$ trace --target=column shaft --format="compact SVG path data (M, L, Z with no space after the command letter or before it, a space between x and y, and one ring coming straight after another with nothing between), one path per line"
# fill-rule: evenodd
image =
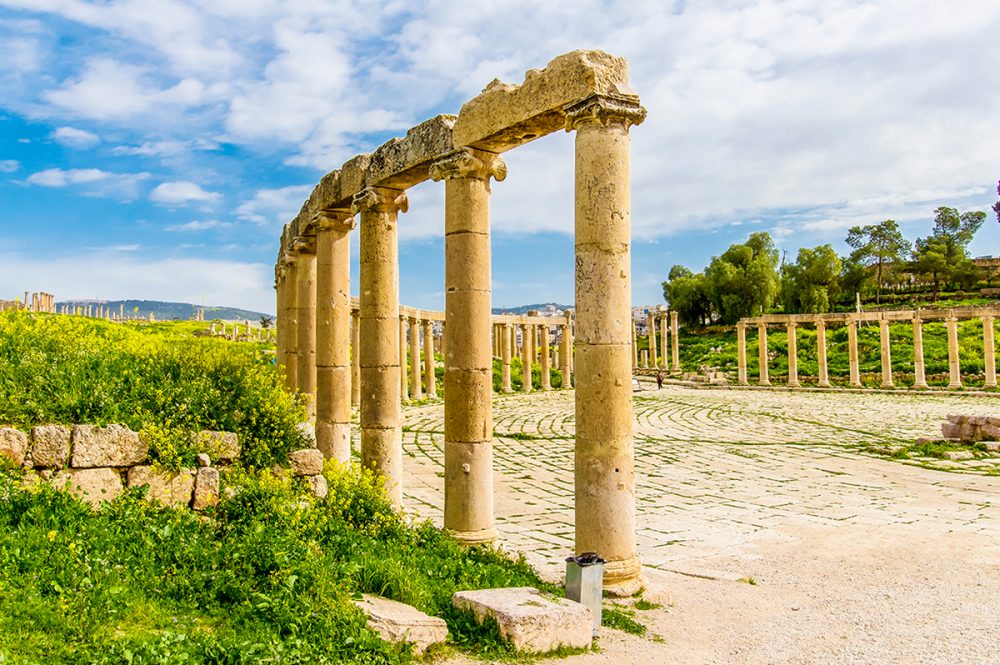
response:
M400 382L400 393L402 402L410 400L410 380L407 361L408 352L407 337L409 328L408 324L407 317L401 315L399 318L399 356L400 370L399 374Z
M560 345L560 369L562 376L562 386L567 389L573 387L572 378L572 353L573 347L571 313L567 310L566 315L566 322L562 325Z
M360 391L361 387L360 374L360 312L356 309L352 309L351 315L352 321L351 366L351 392L352 390L351 402L352 406L356 408L360 406Z
M997 387L997 382L995 352L995 344L994 317L990 316L982 317L984 348L984 371L985 377L984 384L984 388L993 388Z
M739 385L748 385L746 347L746 327L744 323L740 322L736 325L737 339L737 359L738 381Z
M816 324L818 367L818 387L830 387L828 364L826 325L825 321L817 319Z
M437 398L435 371L434 356L434 346L433 321L426 319L423 323L424 380L425 386L425 392L428 398Z
M679 327L678 312L670 312L671 324L672 363L672 369L675 371L681 371L681 366L679 352Z
M653 309L648 312L647 318L649 345L650 365L654 368L658 366L657 340L656 317Z
M925 363L922 332L922 319L915 317L912 321L913 333L914 375L914 388L927 388L925 369Z
M531 346L530 337L532 326L528 324L522 324L522 346L521 350L522 368L522 392L531 392L533 387L532 384L532 377Z
M879 321L880 327L881 368L881 388L890 388L894 387L892 371L891 354L891 345L889 324L888 320L883 319Z
M766 324L758 324L758 342L759 376L758 384L762 386L770 386L769 376L768 359L767 330Z
M859 361L857 330L857 321L853 319L847 322L848 333L849 371L849 382L852 387L861 387Z
M502 392L507 393L512 392L511 373L512 345L513 330L510 323L502 323L501 356L501 388Z
M284 302L285 308L284 317L286 321L284 334L285 338L285 385L289 391L294 392L298 390L298 379L297 374L298 364L297 360L298 340L298 310L296 304L298 292L298 270L297 257L293 257L289 262L285 280L285 297ZM223 337L226 333L225 326L223 322Z
M420 320L411 316L409 320L409 364L410 386L410 395L411 399L422 399L423 393L421 382L420 332Z
M667 316L661 313L659 317L660 343L659 347L660 353L660 360L657 366L661 369L668 369L669 364L668 357L668 327Z
M637 343L637 334L635 322L633 318L631 323L632 335L632 341L631 345L632 353L632 363L634 368L639 368L639 353Z
M788 378L787 385L790 387L799 387L797 360L797 338L796 336L797 324L793 322L789 322L786 326L787 336L788 358Z
M540 326L541 340L541 350L540 354L541 368L541 390L551 390L550 369L550 357L549 330L547 326Z
M946 322L948 343L949 365L949 380L948 389L954 389L961 388L962 386L958 339L957 320L955 317L947 317Z
M300 254L298 264L297 322L298 326L297 373L297 383L299 392L303 394L306 400L306 407L310 417L315 417L316 368L316 254ZM238 331L239 326L235 323L234 330ZM237 331L233 340L239 335Z

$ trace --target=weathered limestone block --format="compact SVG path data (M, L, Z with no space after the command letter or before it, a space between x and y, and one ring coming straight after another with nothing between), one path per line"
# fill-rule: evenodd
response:
M951 422L946 422L941 425L942 436L947 439L958 439L960 438L962 426L959 424Z
M323 464L324 458L322 452L314 448L308 448L291 452L289 456L289 461L293 474L297 476L312 476L321 474L323 469Z
M210 431L200 431L195 436L195 444L199 452L206 454L218 463L232 463L239 457L241 450L238 435L232 432Z
M487 617L496 621L502 636L519 650L536 653L545 653L563 646L573 648L589 648L592 640L593 624L591 610L583 605L566 599L545 597L536 589L529 587L520 587L456 592L451 601L456 608L472 611L480 624Z
M363 593L362 599L353 601L366 615L368 626L377 632L383 640L394 643L408 642L413 644L415 655L421 655L429 647L435 644L442 643L447 639L448 633L447 624L443 619L426 614L409 605L388 599Z
M0 456L6 457L15 465L19 466L23 464L29 448L27 434L17 429L4 427L0 429Z
M127 483L129 487L148 485L148 498L156 500L165 505L172 506L186 506L191 502L194 484L194 471L190 469L185 469L175 472L144 465L129 468L127 476Z
M202 467L197 470L194 480L194 488L192 502L192 508L199 511L214 506L218 503L219 493L219 473L218 469L210 467Z
M35 468L50 468L59 469L65 466L69 460L71 433L69 428L61 425L45 425L32 428L31 460Z
M454 150L452 131L457 116L442 114L425 121L408 130L406 136L402 138L394 137L371 153L366 179L366 185L405 190L428 179L428 169L431 164Z
M72 451L71 464L72 468L124 467L141 464L148 459L148 445L142 442L138 434L121 425L113 424L104 427L85 425L77 425L72 428Z
M113 468L87 468L85 469L70 469L53 475L49 480L50 484L57 489L65 489L79 499L95 507L104 501L111 501L121 494L124 488L121 477Z
M310 492L318 499L323 499L329 494L328 482L323 474L307 476L306 479L310 488Z

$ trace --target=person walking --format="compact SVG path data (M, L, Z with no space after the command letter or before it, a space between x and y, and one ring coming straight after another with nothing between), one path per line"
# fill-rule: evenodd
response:
M662 389L663 385L663 377L662 372L657 372L656 378L658 389Z

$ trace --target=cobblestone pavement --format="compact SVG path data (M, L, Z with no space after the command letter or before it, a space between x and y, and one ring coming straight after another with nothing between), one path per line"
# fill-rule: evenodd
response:
M780 537L787 528L918 524L928 536L959 530L1000 536L1000 510L996 507L1000 478L930 470L860 453L858 444L895 442L936 435L948 413L984 414L999 411L996 397L758 390L703 390L672 386L638 393L635 399L638 543L644 566L679 571L689 562L727 553L762 536ZM494 410L497 525L506 548L525 552L532 563L554 576L573 547L573 392L557 391L496 397ZM437 404L404 410L405 500L409 510L440 525L443 500L443 405ZM979 460L980 467L1000 460ZM955 470L970 470L955 462Z

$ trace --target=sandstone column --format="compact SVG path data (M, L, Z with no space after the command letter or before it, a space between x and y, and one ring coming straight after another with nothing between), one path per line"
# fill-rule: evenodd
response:
M350 268L350 231L355 227L354 218L347 209L319 213L316 222L316 375L316 446L324 455L345 464L350 461L351 445L350 432L352 387L351 382L352 371L350 353L352 337L351 325Z
M543 325L540 329L541 335L541 390L551 390L550 369L550 348L549 331L548 327Z
M634 369L639 367L639 355L637 343L637 333L634 318L631 323L632 333L632 342L631 346L632 350L632 360Z
M300 253L298 261L297 290L296 300L298 331L297 368L298 390L305 396L308 413L311 419L315 416L316 366L316 255L312 253ZM234 327L238 335L238 323Z
M818 387L830 387L827 351L826 324L823 319L817 319L815 324L817 337L818 373Z
M758 345L759 367L759 379L758 384L762 386L770 386L769 376L768 359L767 330L767 326L763 323L758 323Z
M430 174L434 180L445 180L446 326L450 336L445 357L445 496L444 527L454 532L459 541L466 544L489 542L495 539L493 492L492 356L490 346L491 308L491 252L489 202L491 177L499 181L506 177L506 166L497 154L471 149L462 149L432 166ZM503 390L510 390L510 344L504 339L500 350L503 357ZM510 328L504 325L505 336Z
M787 385L790 387L801 387L798 380L797 357L797 340L796 335L797 323L789 321L786 325L788 353L788 378Z
M946 321L948 344L949 366L949 389L957 389L962 387L958 341L957 318L953 316L948 316Z
M746 345L746 325L743 321L739 321L736 326L737 340L737 359L738 381L739 385L748 385L747 370Z
M642 361L642 368L649 368L649 349L645 349L641 351Z
M925 363L922 334L922 320L917 315L912 319L913 333L914 361L914 376L915 374L914 388L927 388L925 372Z
M399 356L400 370L399 374L400 382L400 390L401 400L406 401L410 400L410 393L409 389L410 381L407 362L408 349L407 342L407 334L409 329L407 316L400 314L399 321Z
M573 350L572 329L572 314L570 310L565 310L565 323L562 324L562 334L560 342L560 364L563 388L572 388L572 354Z
M635 530L635 481L632 424L631 360L629 323L631 319L630 200L629 127L646 118L637 97L595 95L567 107L567 129L576 130L575 223L576 372L575 547L577 553L597 551L607 560L603 584L610 593L630 595L641 589Z
M531 343L529 336L533 326L526 324L522 324L522 343L521 347L522 371L522 392L531 392L533 388L532 383Z
M889 321L881 318L880 322L881 371L881 388L891 388L894 386L893 382L891 358L891 343L890 336Z
M409 317L409 362L410 384L410 395L411 399L422 399L423 393L421 382L420 332L420 321L415 317Z
M285 286L284 313L279 313L279 317L285 318L285 385L289 391L294 392L298 389L297 371L298 367L297 357L298 347L298 309L296 304L298 291L297 287L298 257L291 253L286 259L287 268L284 281ZM223 337L226 333L225 323L223 323Z
M423 322L424 380L426 397L430 398L437 398L434 356L434 346L433 321L426 318Z
M360 312L356 309L352 308L351 315L352 320L351 369L351 389L352 393L351 400L352 407L360 407Z
M401 430L399 310L398 239L397 218L400 211L406 212L408 204L405 192L389 188L369 187L355 195L353 210L360 211L360 321L366 332L361 341L360 364L362 389L360 414L361 430L361 459L363 467L370 468L384 478L389 499L398 507L402 502L402 435Z
M285 329L286 324L285 315L285 309L286 276L287 268L280 259L275 269L276 313L276 327L277 331L276 346L276 363L279 373L283 375L286 362ZM210 331L214 337L217 330L216 322L211 322Z
M668 320L666 314L660 312L659 317L660 343L659 348L661 356L658 367L665 370L669 368L668 353Z
M501 389L503 393L512 393L511 374L512 344L513 330L511 323L502 324L502 336L501 351L502 355L501 376Z
M847 322L848 332L849 370L849 382L852 387L861 387L859 361L857 330L857 320L852 318Z
M997 387L994 332L994 316L982 316L984 348L984 373L985 375L984 388L993 388Z
M679 330L678 313L675 311L670 312L671 322L672 363L672 369L676 371L681 371L681 366L679 354Z
M654 310L650 309L647 315L647 320L649 343L649 349L650 363L653 368L658 367L657 339L656 318Z

